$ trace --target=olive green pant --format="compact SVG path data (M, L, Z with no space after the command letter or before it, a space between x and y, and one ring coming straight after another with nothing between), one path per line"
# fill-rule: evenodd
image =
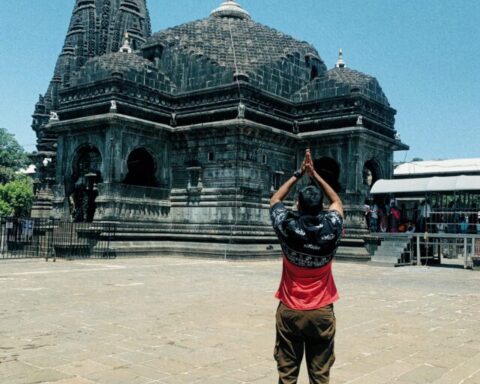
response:
M296 384L302 359L305 352L310 384L322 384L329 383L329 377L330 369L335 361L334 348L334 340L336 325L333 304L316 310L306 311L293 310L280 303L276 315L276 341L274 355L278 367L279 377L279 384Z

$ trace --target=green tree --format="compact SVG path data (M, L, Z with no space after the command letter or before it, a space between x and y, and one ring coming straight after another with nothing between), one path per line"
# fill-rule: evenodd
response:
M0 183L3 184L13 180L16 178L16 172L22 168L26 167L28 165L29 161L27 154L20 144L18 143L13 134L9 133L5 128L0 128Z
M0 217L2 217L11 216L13 211L11 207L9 206L7 202L3 201L0 197ZM0 185L0 192L3 186Z
M9 216L24 217L29 216L33 201L33 188L31 179L27 177L23 177L0 186L0 216Z

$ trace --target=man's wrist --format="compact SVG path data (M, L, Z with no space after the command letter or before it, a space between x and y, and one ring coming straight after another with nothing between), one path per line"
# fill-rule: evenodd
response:
M300 179L303 175L303 174L302 170L298 169L300 170L296 170L293 174L294 177L298 179Z

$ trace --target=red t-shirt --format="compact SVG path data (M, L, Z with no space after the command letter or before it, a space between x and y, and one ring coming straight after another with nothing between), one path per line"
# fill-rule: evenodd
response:
M299 310L314 310L328 305L338 300L339 297L332 273L332 262L320 268L306 268L297 266L288 261L284 255L283 260L283 267L282 276L279 288L275 296L289 308Z
M273 227L280 241L283 253L283 269L281 282L276 296L289 308L300 310L314 310L328 305L339 299L332 273L332 262L341 239L343 228L343 217L336 210L322 211L315 216L299 214L288 210L283 203L279 202L271 208L271 216Z

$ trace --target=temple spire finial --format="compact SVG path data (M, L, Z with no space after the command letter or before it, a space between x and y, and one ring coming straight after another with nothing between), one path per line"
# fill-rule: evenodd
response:
M337 68L342 68L346 67L346 64L343 58L343 51L340 47L339 52L338 59L335 66Z
M121 48L120 47L120 52L125 53L132 53L132 49L130 43L130 38L128 32L125 32L124 37L124 42Z
M228 0L223 2L220 6L211 12L211 16L218 17L227 17L245 19L250 19L251 17L249 13L241 7L241 5L234 0Z

